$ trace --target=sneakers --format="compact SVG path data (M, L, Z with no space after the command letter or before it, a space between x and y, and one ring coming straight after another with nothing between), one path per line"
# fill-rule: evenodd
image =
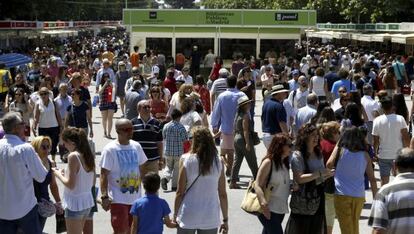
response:
M168 180L166 178L162 178L161 181L161 186L163 190L167 190L168 189L167 184L168 184Z

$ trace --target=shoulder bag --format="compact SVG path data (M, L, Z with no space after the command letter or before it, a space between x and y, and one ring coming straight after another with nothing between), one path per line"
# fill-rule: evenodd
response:
M291 213L305 215L314 215L319 208L321 200L321 196L317 185L316 184L315 180L300 185L300 189L297 191L293 191L291 195L291 199L290 204ZM307 162L304 158L305 169L304 173L310 173L309 167Z
M241 209L248 213L255 215L259 215L263 213L263 211L260 203L254 188L254 186L256 182L255 180L251 180L241 204ZM270 196L273 189L273 186L269 186L269 183L271 178L273 167L273 160L271 163L271 167L269 175L267 180L266 187L263 192L265 197L266 201L269 201Z

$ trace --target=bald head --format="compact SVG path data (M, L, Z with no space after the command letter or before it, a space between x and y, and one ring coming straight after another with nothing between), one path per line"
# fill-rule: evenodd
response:
M395 165L399 173L410 172L414 172L414 150L410 148L405 148L398 150L396 159L395 160Z
M308 95L307 98L307 103L308 105L312 105L316 106L318 101L318 98L316 94L314 93L312 93Z

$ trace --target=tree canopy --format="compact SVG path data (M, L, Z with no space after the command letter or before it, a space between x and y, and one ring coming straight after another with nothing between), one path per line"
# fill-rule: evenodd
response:
M270 1L266 0L203 0L201 4L207 8L220 9L294 9L312 9L317 10L318 22L346 23L350 22L355 23L398 22L407 22L414 21L414 1L410 0L274 0Z

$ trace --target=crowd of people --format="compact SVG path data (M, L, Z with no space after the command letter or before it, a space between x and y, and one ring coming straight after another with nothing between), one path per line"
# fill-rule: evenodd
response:
M414 58L351 48L336 48L332 45L317 46L302 58L299 53L290 56L270 50L261 61L253 57L234 53L234 61L228 66L210 50L204 61L208 61L211 71L206 78L200 74L201 57L196 45L187 57L180 53L176 57L176 63L166 64L166 56L156 50L146 49L144 55L136 45L130 54L128 35L122 32L109 35L67 39L62 54L49 47L35 48L32 53L33 63L9 71L0 63L0 99L3 112L2 124L5 135L0 141L0 201L0 233L41 233L49 216L64 215L64 228L69 234L93 233L93 217L99 203L104 211L110 211L113 233L162 233L164 224L169 228L176 228L179 234L228 232L229 206L227 196L228 189L241 189L240 168L245 157L255 182L254 186L261 209L258 220L263 226L262 233L332 233L336 216L342 233L359 233L359 220L365 201L365 189L371 189L374 199L368 224L373 227L374 233L405 233L414 228L414 216L406 210L413 209L414 141L410 143L413 107L407 108L404 95L414 93ZM99 165L95 165L95 152L93 139L97 137L93 132L92 108L99 108L104 137L112 141L101 150ZM158 196L160 188L166 192L169 188L177 194L173 205ZM255 128L255 106L262 102L261 134ZM373 172L376 162L379 166L381 185L379 189ZM67 169L56 169L56 156L59 152L61 162L67 163ZM264 143L266 155L256 155L255 146ZM119 110L122 117L114 122L114 115ZM281 227L285 216L289 214L286 227ZM265 192L269 184L273 187L269 195ZM390 180L391 173L399 173L394 180ZM58 183L63 184L63 193L59 192ZM99 171L99 196L96 186Z

